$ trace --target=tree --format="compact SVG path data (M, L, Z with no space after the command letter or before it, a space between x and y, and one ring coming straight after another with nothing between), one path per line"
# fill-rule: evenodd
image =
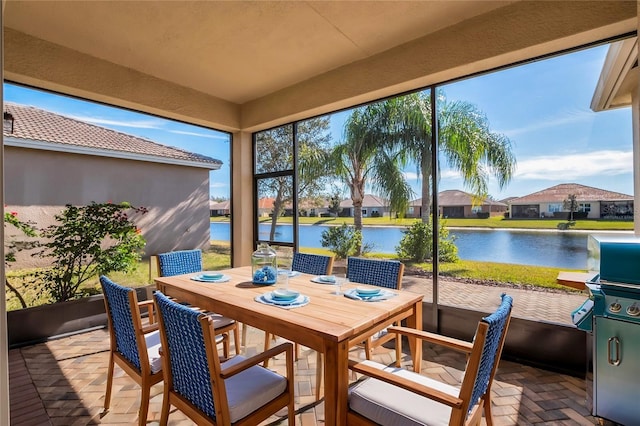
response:
M563 210L569 210L568 221L573 222L574 220L574 213L577 212L579 206L577 200L576 194L569 194L567 198L563 202Z
M81 284L93 277L115 271L128 271L136 268L146 241L128 215L132 212L144 214L148 211L143 207L132 207L129 203L94 203L79 207L67 205L63 211L55 216L57 223L46 228L40 233L46 240L42 245L43 249L33 255L53 258L52 265L36 272L35 277L43 281L46 289L54 302L60 302L75 299L79 294Z
M5 236L5 266L10 262L16 262L16 253L24 249L33 248L37 246L37 241L24 240L20 241L17 240L18 236L14 237ZM4 223L12 225L17 230L26 237L36 237L37 233L36 228L30 223L24 222L19 219L17 211L16 212L4 213ZM5 275L5 285L17 298L22 308L26 308L27 304L24 298L18 289L11 284Z
M406 259L420 263L433 259L433 224L431 218L428 223L416 222L406 229L402 231L404 235L396 248L399 259ZM458 250L454 242L456 238L449 233L444 219L439 222L438 236L439 240L439 260L446 262L455 262L459 260L458 254Z
M330 198L328 208L328 212L334 215L334 218L338 216L342 210L340 206L341 200L340 194L338 192L334 192Z
M321 239L321 243L322 247L326 247L335 254L337 259L344 259L356 253L356 251L362 244L362 233L354 227L343 223L341 226L333 226L322 232Z
M357 231L362 231L362 205L366 187L369 186L380 195L389 200L390 209L401 214L405 212L413 192L407 183L402 172L402 151L398 149L397 139L392 124L395 119L391 116L395 111L391 106L390 101L385 101L354 109L345 124L345 141L335 146L332 155L331 163L335 166L335 173L346 185L349 189L351 199L353 203L354 225ZM356 252L357 256L361 254L362 247L359 243Z
M293 126L289 125L258 133L256 137L256 173L273 173L284 172L258 181L258 194L272 196L274 200L273 204L270 236L270 240L274 241L276 227L278 218L284 213L285 205L293 200ZM298 149L298 194L301 198L313 196L322 191L328 178L327 167L328 145L331 139L329 131L330 123L329 117L320 117L298 123L297 127Z
M511 180L516 166L516 161L511 148L511 142L506 136L490 131L488 118L474 105L463 101L448 101L442 92L438 92L439 113L438 120L439 150L451 167L460 172L464 181L479 202L488 196L488 177L493 174L501 188ZM397 110L391 115L399 122L394 123L398 139L403 145L405 160L411 159L416 162L418 173L422 180L422 193L421 218L424 223L428 223L431 207L432 152L431 147L431 103L426 93L416 93L393 99L391 106Z

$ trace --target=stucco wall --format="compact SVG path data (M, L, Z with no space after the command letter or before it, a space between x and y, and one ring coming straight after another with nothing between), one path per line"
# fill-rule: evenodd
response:
M42 228L54 222L53 215L61 210L65 204L83 205L92 202L116 202L127 201L136 206L145 206L150 210L147 214L133 218L147 241L145 255L177 249L207 247L210 239L209 204L209 169L204 169L108 158L11 147L5 147L5 212L15 211L23 221L36 221L37 227ZM13 264L12 267L42 264L24 253L19 253L19 263Z

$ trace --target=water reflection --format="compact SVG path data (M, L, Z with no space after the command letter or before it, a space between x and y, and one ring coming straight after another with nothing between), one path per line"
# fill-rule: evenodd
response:
M461 229L450 229L450 234L455 237L461 259L577 269L586 269L587 259L587 233L576 232L504 230ZM402 237L402 227L364 227L363 232L363 241L374 245L374 251L384 253L395 253L395 248ZM321 248L321 234L329 226L315 225L300 225L299 242L301 247ZM211 223L211 238L215 240L229 240L229 223ZM293 242L293 234L291 225L277 225L275 241ZM259 230L261 239L269 239L270 224L261 224Z

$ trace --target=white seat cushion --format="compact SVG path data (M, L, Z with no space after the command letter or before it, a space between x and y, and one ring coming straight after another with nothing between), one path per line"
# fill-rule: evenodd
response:
M287 384L286 378L272 371L259 366L254 366L230 378L225 381L229 406L231 424L245 417L265 404L274 399L285 391ZM242 356L236 356L221 364L222 369L227 368L240 362L246 359Z
M349 392L349 406L351 410L381 425L414 425L445 426L449 424L451 409L447 406L377 379L369 378L353 386ZM458 396L460 390L455 387L426 377L408 370L393 367L389 367L370 361L364 361L363 363L379 369L387 371L417 383L431 387L454 396Z
M154 373L161 371L162 367L162 360L159 352L161 345L161 341L159 331L153 331L153 332L145 334L145 338L148 356L151 372Z

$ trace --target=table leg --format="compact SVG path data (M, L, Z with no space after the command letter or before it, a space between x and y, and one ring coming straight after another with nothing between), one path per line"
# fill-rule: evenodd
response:
M418 330L422 330L422 301L420 300L412 307L412 315L407 318L407 327L412 328ZM409 339L410 345L410 349L413 361L414 367L414 371L419 372L421 371L422 352L422 342L418 339Z
M349 382L348 361L348 342L325 342L324 393L325 397L325 425L346 425L347 403L348 386Z

